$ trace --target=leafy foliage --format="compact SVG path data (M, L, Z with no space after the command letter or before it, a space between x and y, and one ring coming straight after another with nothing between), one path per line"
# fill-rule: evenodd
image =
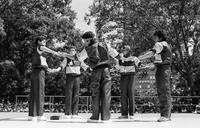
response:
M191 90L191 94L193 94L193 89L196 85L199 86L199 84L194 85L194 82L200 78L198 77L199 71L199 35L200 29L199 25L200 5L200 0L105 0L95 0L93 4L90 8L90 13L87 14L85 19L89 21L91 19L95 19L97 30L100 34L100 39L106 32L103 27L109 22L115 22L116 26L112 29L121 28L123 31L123 41L122 45L127 44L131 45L136 56L151 48L154 43L151 38L152 34L155 30L164 30L168 38L168 42L172 45L173 55L174 55L173 64L173 70L177 71L176 73L181 75L184 80L179 82L184 82L185 89Z
M47 37L49 41L48 46L55 49L53 39L59 40L55 43L65 43L65 45L79 45L80 41L80 32L74 28L74 20L76 17L76 13L72 10L70 6L71 0L0 0L0 12L1 10L0 19L0 54L0 62L5 62L5 60L12 60L15 66L14 66L11 71L10 67L6 67L3 65L1 65L2 71L0 74L1 91L0 96L13 96L17 94L27 94L29 91L30 82L31 62L32 51L35 38L42 35ZM50 67L56 67L59 63L60 58L52 57L48 57ZM59 83L52 83L58 76L50 75L52 77L47 77L47 86L50 85L52 89ZM55 94L54 92L50 93L51 95ZM11 75L13 77L8 77ZM7 88L7 90L3 88ZM4 74L7 73L7 75ZM9 92L12 91L12 93Z

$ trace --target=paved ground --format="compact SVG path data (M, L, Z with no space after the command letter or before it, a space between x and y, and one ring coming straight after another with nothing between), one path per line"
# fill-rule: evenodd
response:
M165 122L159 123L161 122L156 122L156 120L159 116L159 114L136 114L135 116L135 120L123 120L115 119L120 115L118 114L112 114L112 118L113 122L111 123L86 123L86 120L92 115L90 114L78 114L83 117L83 119L78 121L71 121L71 124L69 121L61 120L57 121L37 122L27 121L27 113L0 113L0 128L200 128L200 114L172 114L172 121L170 122ZM45 113L45 114L48 118L54 115L61 116L64 114L56 113Z

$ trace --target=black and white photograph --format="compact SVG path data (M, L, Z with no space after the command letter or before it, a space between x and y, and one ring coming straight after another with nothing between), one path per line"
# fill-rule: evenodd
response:
M200 128L200 0L0 0L0 117L0 128L124 128Z

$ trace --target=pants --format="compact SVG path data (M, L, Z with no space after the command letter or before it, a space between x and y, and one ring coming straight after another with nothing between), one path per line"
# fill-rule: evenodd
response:
M92 99L92 111L93 109L92 115L90 119L99 120L99 114L101 114L101 120L109 120L110 118L110 111L111 93L111 80L109 68L102 68L100 69L94 69L92 73L91 83Z
M158 96L160 106L160 110L161 116L163 116L169 118L171 117L171 108L172 104L171 97L171 87L170 83L171 69L169 65L161 65L157 66L157 68L155 76L156 80L156 84Z
M42 116L44 111L44 105L45 89L45 71L41 69L33 69L33 71L31 77L31 86L30 99L29 103L30 101L29 108L29 116Z
M121 111L123 116L124 116L128 115L128 111L130 116L131 115L132 116L133 116L135 112L135 98L134 93L135 89L134 82L134 76L135 78L134 74L129 74L127 75L121 75L120 83L121 95L121 104L122 106Z
M65 115L78 115L78 110L79 98L80 82L80 78L79 76L75 76L67 75L66 79L65 94Z

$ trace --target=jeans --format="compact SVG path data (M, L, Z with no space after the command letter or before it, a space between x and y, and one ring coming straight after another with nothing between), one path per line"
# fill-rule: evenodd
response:
M78 110L79 98L80 82L80 77L78 76L73 76L67 75L66 79L65 94L65 115L78 115Z
M129 115L133 116L135 112L135 101L134 90L135 92L134 79L135 78L134 74L130 74L126 75L121 75L120 83L121 97L121 106L122 104L121 111L123 116L127 116L129 112Z
M91 81L90 88L91 86L92 96L92 111L93 109L92 115L90 119L97 120L99 120L99 116L101 113L101 120L109 120L110 118L110 111L111 93L111 80L109 68L102 68L98 69L94 69L92 73Z
M156 80L156 84L158 96L160 106L160 110L161 116L163 116L169 118L171 117L171 108L172 104L171 97L171 87L170 83L171 69L169 65L161 65L157 66L157 68L155 76Z
M33 69L33 71L31 77L31 88L29 104L29 116L42 116L44 111L44 105L45 89L45 71L41 69Z

